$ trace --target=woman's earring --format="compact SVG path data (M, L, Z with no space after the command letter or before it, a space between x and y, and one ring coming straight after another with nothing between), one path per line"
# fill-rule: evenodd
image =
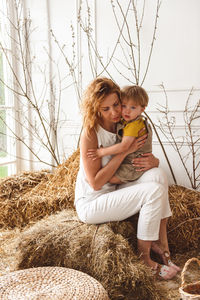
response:
M102 116L100 111L99 113L98 111L98 117L100 118Z

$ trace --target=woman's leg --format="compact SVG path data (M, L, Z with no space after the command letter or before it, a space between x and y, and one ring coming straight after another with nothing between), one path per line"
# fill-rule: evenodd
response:
M157 182L163 185L165 189L166 193L165 194L165 202L163 206L163 210L162 217L160 224L159 239L156 241L152 242L151 247L152 250L161 256L162 259L164 264L169 265L167 264L173 265L176 270L178 271L182 270L180 268L171 262L167 234L167 221L169 216L171 216L171 211L169 203L168 194L168 182L167 177L164 171L160 168L153 168L142 175L140 179L140 182L148 182L150 181Z
M168 194L168 182L167 177L164 171L160 168L153 168L143 174L139 180L142 183L151 181L156 182L160 184L164 187L165 191L163 205L163 209L162 216L160 224L159 236L159 240L157 241L157 245L163 249L165 251L169 251L168 241L167 236L167 220L170 215L171 217L171 211L169 203ZM156 244L154 243L153 242L152 247Z
M169 201L168 190L168 179L166 174L162 168L152 168L144 173L137 181L139 183L151 182L155 182L160 184L164 187L165 191L163 206L162 219L164 219L170 217L172 214L170 207Z
M94 224L102 223L112 221L118 221L123 220L135 214L140 211L138 223L138 228L137 235L139 243L139 249L141 257L146 264L154 269L157 267L157 263L150 258L150 253L151 241L158 240L159 236L160 218L161 220L163 202L165 190L161 184L153 182L145 182L147 183L133 184L135 185L127 184L122 184L118 190L104 194L93 200L86 203L86 199L76 204L76 208L80 219L85 223ZM164 279L169 279L168 276L174 276L176 272L175 272L168 268L167 275Z
M162 251L168 251L169 253L169 248L167 234L167 218L163 218L165 219L162 219L160 224L159 239L157 243L161 248L162 249L164 250Z
M152 242L150 241L146 241L138 239L138 250L140 258L145 262L145 264L153 268L157 267L156 266L156 264L150 257L150 251Z
M176 265L171 261L169 248L167 236L167 218L161 220L160 228L159 237L158 241L156 241L152 242L151 247L151 249L155 252L160 255L164 264L167 265L174 267L177 272L181 271L181 268Z
M173 267L172 266L160 265L156 263L151 259L150 254L151 247L152 243L151 241L146 241L138 239L138 249L140 258L147 266L151 267L152 271L159 276L160 279L166 279L164 280L172 279L177 274L177 270Z
M159 240L155 242L153 241L147 241L138 239L138 249L139 255L142 260L146 265L151 267L154 272L161 278L166 280L171 279L175 276L176 276L177 272L181 270L180 268L173 263L168 255L169 251L167 236L166 227L167 219L162 219L160 225ZM152 260L150 254L151 249L155 250L158 254L162 257L164 265L159 265ZM164 251L160 249L165 249Z
M144 240L157 240L159 235L159 229L162 210L162 196L164 192L163 188L160 184L154 183L149 183L133 185L129 186L123 185L123 187L111 192L103 194L97 198L86 203L87 199L83 199L83 201L76 203L76 207L79 217L83 222L91 224L97 224L112 221L118 221L126 219L140 211L140 217L139 215L137 238Z

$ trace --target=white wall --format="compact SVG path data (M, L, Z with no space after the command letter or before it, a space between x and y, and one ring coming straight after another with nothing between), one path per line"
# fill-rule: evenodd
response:
M200 25L200 0L163 0L160 9L155 43L147 76L143 85L149 93L150 101L147 111L156 125L162 116L157 109L161 105L165 105L165 95L159 85L163 83L166 90L171 115L176 117L176 135L181 136L185 135L183 113L188 96L192 87L194 88L192 99L194 104L200 99L200 61L199 57L200 49L199 29ZM79 1L51 0L52 1L27 0L25 5L29 8L33 26L37 28L34 37L34 47L38 61L47 63L48 61L41 47L48 44L48 30L52 29L60 45L65 45L64 51L67 57L71 61L73 56L72 47L73 40L70 27L73 23L75 35L76 65L77 63L76 74L80 89L84 89L89 82L94 76L90 68L87 38L77 23L77 18L79 6ZM52 39L50 51L53 58L58 64L60 75L63 79L62 84L62 97L61 101L62 109L59 133L63 159L73 152L76 147L81 121L79 112L77 95L74 86L66 87L72 83L68 68L57 46ZM96 46L103 62L107 62L113 50L119 34L110 1L106 0L87 1L91 7L91 24L93 28L92 35L96 42ZM147 1L141 33L141 76L144 72L148 57L154 25L156 0ZM161 133L162 140L179 184L189 186L188 180L179 158L165 137ZM154 133L153 151L160 159L161 165L168 172L170 183L174 183L161 148ZM122 77L110 63L108 70L110 75L122 86L130 82ZM102 67L100 63L95 57L93 52L92 57L97 73L101 73ZM84 0L81 12L83 21L87 25L87 10ZM58 83L58 74L53 63L49 76L55 76L55 83ZM133 16L129 15L127 19L132 28L130 33L134 35L134 25ZM118 47L115 53L116 57L124 62L122 50ZM121 72L133 82L130 72L121 66ZM129 0L121 2L124 10L127 6ZM196 122L196 128L200 129L200 122ZM188 167L192 172L191 160ZM118 9L119 20L123 22ZM122 49L126 50L125 42ZM46 17L49 11L50 19ZM109 76L105 71L103 75ZM38 169L42 165L37 165Z

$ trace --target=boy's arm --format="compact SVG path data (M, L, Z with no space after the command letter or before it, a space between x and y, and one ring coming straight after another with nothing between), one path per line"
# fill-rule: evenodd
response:
M102 147L98 149L88 149L87 154L88 157L93 159L94 160L96 159L104 156L118 154L127 151L130 146L136 138L137 137L129 136L123 136L122 140L120 143L112 145L113 146L102 148L104 147Z

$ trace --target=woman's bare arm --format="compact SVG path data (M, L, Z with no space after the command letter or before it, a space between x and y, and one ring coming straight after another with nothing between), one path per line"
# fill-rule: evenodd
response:
M88 149L95 148L97 149L98 144L97 141L97 137L95 131L93 130L90 134L90 136L87 136L85 131L82 132L80 143L81 154L82 156L84 168L88 182L94 189L95 190L99 190L106 183L107 183L114 174L123 160L127 154L123 153L118 154L112 158L106 166L102 168L101 163L101 159L91 160L87 155Z
M93 129L88 137L84 129L81 135L80 145L81 153L83 161L84 168L88 182L94 189L95 190L99 190L106 183L110 180L126 156L130 153L135 151L141 147L144 143L145 141L144 137L136 139L135 140L128 150L122 153L117 154L109 161L107 165L102 168L101 163L101 159L92 160L92 159L87 156L88 149L96 148L96 150L98 146L96 133Z

